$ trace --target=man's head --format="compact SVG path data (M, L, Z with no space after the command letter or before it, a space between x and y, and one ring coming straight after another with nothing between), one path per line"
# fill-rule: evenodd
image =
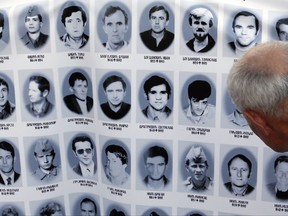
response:
M94 151L94 147L91 139L87 136L76 136L72 141L72 149L75 155L78 159L81 164L85 166L89 166L93 161Z
M96 216L97 212L97 208L95 203L92 199L86 198L85 198L81 200L80 204L81 216Z
M208 9L204 8L197 8L192 10L191 9L189 16L189 24L191 27L195 38L200 41L204 41L208 35L210 29L212 28L213 24L213 14Z
M39 103L45 100L46 100L47 97L50 91L50 84L48 80L45 77L36 75L35 76L31 76L29 80L28 95L31 103Z
M32 34L39 33L43 24L42 21L42 17L37 6L30 6L25 17L25 26L28 32L28 33Z
M145 165L148 175L149 178L155 181L156 180L160 180L164 175L168 161L168 154L165 148L156 145L151 147L144 153L144 161Z
M4 22L5 20L4 21L4 16L0 11L0 40L2 38L4 26Z
M118 6L109 6L106 10L102 19L103 23L103 29L106 34L107 34L108 40L108 44L116 45L123 45L125 33L128 31L128 16L125 10L124 10Z
M1 107L4 108L8 100L9 92L9 88L8 84L4 79L0 77L0 110L2 110Z
M202 116L208 105L208 98L210 97L211 93L211 88L210 84L206 81L202 80L195 80L197 81L193 81L188 87L188 103L191 109L191 113L196 116Z
M14 150L13 146L8 142L6 141L0 141L0 168L1 172L8 176L10 176L14 170L15 153Z
M277 184L277 188L280 190L284 191L284 192L288 190L288 156L286 155L282 155L278 157L277 157L274 163L274 168Z
M169 13L167 9L162 5L154 5L149 11L149 18L151 26L153 33L158 34L162 33L165 29L166 27L169 23Z
M192 146L187 154L185 158L185 166L187 171L191 173L192 180L195 182L199 182L204 181L206 177L206 173L208 168L208 164L207 159L202 147L198 146Z
M234 18L232 24L232 28L235 35L235 39L238 45L242 47L248 47L252 44L256 42L257 41L255 41L259 31L259 27L260 27L258 18L253 14L247 11L242 11L238 13L237 13Z
M252 130L270 147L274 150L279 152L288 151L288 114L287 110L288 100L288 46L286 42L276 41L257 45L257 46L249 50L238 62L234 64L228 76L227 85L230 95L237 107L245 116Z
M105 79L105 80L103 83L103 87L106 98L107 96L108 103L112 106L116 107L121 105L124 99L126 92L126 84L124 80L120 77L116 75L112 75Z
M280 41L288 41L288 18L284 18L279 20L276 22L276 30L278 37Z
M6 206L3 210L1 216L18 216L19 214L15 207L11 206Z
M228 161L228 171L232 185L236 186L237 187L244 187L248 185L248 181L250 177L252 169L252 164L250 160L245 156L242 154L237 154Z
M117 177L123 174L123 173L128 165L128 157L127 153L124 148L118 145L116 145L112 144L112 145L107 146L105 150L106 158L106 168L108 172L108 174L112 176L113 177Z
M69 78L70 91L79 99L82 100L86 100L88 89L88 82L86 77L80 72L75 72L71 74Z
M67 33L71 38L75 40L76 39L81 38L84 32L86 26L87 18L85 11L79 6L77 6L73 5L75 6L70 6L65 8L62 13L61 20L61 21L63 24Z
M155 75L153 75L145 81L144 86L143 86L145 94L145 98L149 101L149 105L155 110L160 111L165 108L166 105L171 94L171 88L168 82L163 78L159 76Z
M54 149L52 145L49 141L48 139L38 139L34 147L34 157L38 164L40 169L43 170L48 171L52 169L53 167L53 161L55 157L55 153Z

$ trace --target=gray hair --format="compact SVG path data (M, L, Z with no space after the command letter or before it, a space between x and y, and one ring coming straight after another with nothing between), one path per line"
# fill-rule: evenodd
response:
M249 109L259 111L266 115L277 117L281 117L285 112L284 102L288 99L288 42L275 41L277 42L269 42L258 45L247 52L232 68L228 76L227 85L229 93L237 107L242 112Z

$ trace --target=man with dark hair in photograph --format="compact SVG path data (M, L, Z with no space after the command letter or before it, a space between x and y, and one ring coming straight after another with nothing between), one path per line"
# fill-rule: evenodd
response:
M109 216L125 216L125 213L123 211L119 210L116 210L115 208L111 210Z
M234 41L229 42L228 45L233 52L234 52L236 56L240 57L241 56L246 52L253 47L257 46L257 37L260 29L260 25L259 20L253 13L246 11L241 11L235 15L232 23L232 27L235 37Z
M83 198L80 203L80 208L81 216L96 216L97 212L97 208L95 203L92 199L88 198Z
M39 75L34 75L29 78L28 94L30 102L30 103L26 105L26 107L30 114L35 117L39 118L44 117L48 115L53 111L54 106L47 98L50 92L50 84L48 80L44 77Z
M91 177L95 175L96 171L97 170L96 165L93 160L94 154L94 146L92 141L88 136L82 135L84 136L79 136L75 137L72 141L72 149L76 158L78 159L78 163L73 167L73 171L79 175L83 176L84 177Z
M37 6L33 5L35 6L30 6L25 17L25 27L27 31L21 38L21 39L25 46L29 48L30 49L37 49L41 48L45 45L48 40L49 36L41 32L41 29L43 25L42 15L41 15L39 10Z
M9 118L13 113L15 109L15 105L10 101L9 100L9 87L7 82L0 76L0 120L3 120Z
M254 189L255 188L248 183L251 175L252 169L252 164L250 160L245 156L242 154L238 154L234 156L228 161L228 171L230 179L230 182L227 182L224 184L227 190L232 194L236 196L245 196L250 194Z
M184 182L184 186L185 186L187 190L191 191L202 192L211 191L213 186L213 181L211 177L207 176L207 174L206 173L209 167L208 165L207 158L202 147L200 146L192 146L187 154L185 158L185 167L187 171L187 172L191 174Z
M126 170L126 169L128 165L128 156L126 150L122 147L118 145L111 144L105 148L106 159L105 172L107 178L113 185L118 186L130 186L130 177Z
M153 51L163 51L169 47L172 43L174 39L174 34L166 29L169 23L169 13L167 9L162 5L154 5L149 11L149 19L151 27L151 29L145 31L140 33L140 38L141 36L142 41L147 48Z
M91 97L87 96L88 88L88 81L84 74L80 72L76 71L78 72L73 72L70 76L68 81L70 86L69 90L73 93L64 97L63 101L64 100L65 104L69 110L75 113L80 114L88 114L91 110L93 107L93 100Z
M38 167L32 174L35 178L46 183L51 182L57 179L60 179L61 175L61 169L60 165L56 166L55 164L54 166L54 161L56 153L53 147L53 146L49 140L44 138L40 138L42 139L37 140L34 147L34 157L38 165Z
M18 172L16 172L14 168L15 162L16 157L14 148L9 142L5 141L1 140L3 141L0 141L0 184L2 185L6 185L10 186L12 185L19 179L20 175Z
M118 6L114 6L110 5L106 10L102 19L103 23L103 29L104 31L107 35L107 42L103 43L103 46L109 51L117 51L122 49L128 46L129 42L125 40L125 34L127 33L128 29L128 15L125 10Z
M101 108L105 115L109 118L114 120L118 120L124 117L130 110L131 105L127 103L124 102L124 98L126 94L126 84L124 80L119 76L115 75L111 75L105 79L103 83L103 87L105 95L107 98L107 102L101 104Z
M9 205L7 206L3 209L3 210L1 214L1 216L19 216L19 214L16 208L10 205Z
M165 176L165 173L168 162L169 159L168 154L165 148L155 145L146 150L144 154L144 159L145 167L147 172L147 176L145 177L143 181L147 188L151 190L161 190L165 188L168 184L169 183L169 179Z
M45 205L45 206L40 209L40 216L63 216L65 215L60 204L56 202L50 202Z
M215 41L211 35L209 33L210 30L213 26L213 19L214 19L213 15L211 11L205 8L196 8L192 10L191 10L189 15L189 19L188 20L192 30L194 37L186 43L186 44L191 51L198 53L205 53L211 50L215 45Z
M0 12L0 52L4 50L3 49L7 46L7 43L2 39L3 35L4 25L5 21L3 13Z
M164 78L157 75L153 75L145 81L143 88L144 88L145 96L144 94L145 100L146 98L149 103L149 104L146 108L142 110L143 114L149 119L153 121L157 122L165 120L170 116L171 112L171 110L167 105L169 99L171 94L171 88L169 84Z
M61 17L61 22L63 23L66 33L62 36L60 38L61 41L65 47L76 50L79 49L83 48L88 42L89 38L89 36L84 33L86 26L87 22L87 18L86 13L82 8L82 7L74 5L70 5L63 10Z
M207 102L211 94L211 86L207 81L201 80L196 80L189 84L188 89L188 103L189 105L184 110L186 117L190 120L193 125L206 126L214 126L215 120L215 106Z
M276 178L276 182L271 183L267 185L267 187L270 193L274 195L277 198L275 199L284 200L288 200L288 156L286 155L282 155L278 157L277 157L274 163L274 174Z
M276 30L278 37L280 41L288 41L288 18L282 18L284 19L279 19L276 23Z

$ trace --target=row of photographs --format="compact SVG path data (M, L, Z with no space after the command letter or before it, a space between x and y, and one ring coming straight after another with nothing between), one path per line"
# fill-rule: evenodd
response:
M250 146L246 147L226 144L215 145L214 143L206 143L177 140L177 146L170 140L135 139L136 145L132 147L131 139L110 137L99 135L99 144L95 143L95 134L84 132L68 132L64 134L62 142L58 134L36 137L24 137L21 141L17 138L1 138L0 145L0 181L1 187L20 187L26 184L30 186L49 185L75 179L89 179L110 186L130 191L133 180L136 184L135 189L139 191L161 191L198 194L212 196L217 194L221 197L238 198L249 200L259 200L275 202L288 202L288 153L276 153L266 147L263 153L259 153L259 148ZM261 167L258 163L259 158L265 158ZM219 156L215 155L216 149L220 150ZM258 182L258 178L263 179ZM66 177L63 173L67 173Z
M264 12L256 8L248 8L225 4L223 8L216 4L209 3L205 4L198 4L187 1L181 1L179 6L175 6L174 1L150 1L138 3L138 10L132 10L132 1L100 1L95 5L96 9L92 9L88 1L73 1L47 1L38 1L34 4L18 5L14 7L0 9L0 53L11 54L11 43L15 43L18 54L24 53L39 52L46 53L51 52L51 43L55 42L57 51L61 52L77 50L90 51L92 39L95 43L95 52L112 52L131 53L131 45L133 40L142 41L137 44L137 53L157 53L174 54L175 39L180 41L180 54L213 56L217 56L217 46L223 45L223 57L239 57L249 49L262 42L262 37L266 40L288 40L288 14L283 11L268 11L268 18L267 22L262 21ZM132 16L135 23L135 15L139 21L137 30L132 28ZM183 36L176 35L175 27L178 22ZM182 20L175 19L175 12L178 8L181 12ZM223 32L218 32L219 25L223 25ZM218 20L218 14L223 14L223 20ZM93 14L95 21L88 20ZM219 36L224 32L224 37ZM223 38L221 42L219 42L219 38ZM11 25L14 29L10 30ZM11 24L13 19L15 23Z
M222 116L221 123L223 128L239 129L249 130L249 126L242 114L233 104L227 92L226 85L226 80L227 74L222 74L222 88L218 89L222 92L222 101L216 100L216 74L206 73L179 72L179 86L183 86L178 96L177 96L174 90L174 75L173 71L164 71L166 72L137 71L137 81L139 89L133 89L131 82L131 70L118 71L96 70L96 86L91 79L91 69L87 68L59 68L59 84L55 83L53 76L52 70L47 69L43 70L27 70L19 71L18 77L21 82L16 92L14 88L15 84L12 80L15 77L11 71L0 72L0 121L16 122L16 109L22 103L22 121L44 121L57 119L56 114L56 106L60 106L64 117L67 118L83 116L90 118L94 118L94 111L97 110L99 120L105 121L122 122L131 122L131 109L136 109L137 102L131 99L136 97L138 101L137 111L137 122L142 123L161 124L173 124L174 109L180 102L179 121L180 125L186 125L206 127L215 127L216 108L217 110L216 102L222 104ZM56 92L55 86L60 86L61 93ZM97 108L95 108L95 94L98 99ZM57 95L61 95L61 99L57 99Z

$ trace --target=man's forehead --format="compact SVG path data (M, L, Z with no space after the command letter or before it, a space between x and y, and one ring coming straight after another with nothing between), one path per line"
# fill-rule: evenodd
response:
M6 153L6 156L7 154L12 155L10 151L0 148L0 155L3 155L3 153Z
M165 16L166 17L167 16L165 10L163 9L159 10L158 10L151 13L151 16Z
M123 89L123 85L122 82L118 81L115 81L111 83L107 86L107 90L109 88L113 88L121 86L122 90Z
M256 21L254 16L247 16L242 15L238 16L235 20L235 26L236 24L239 25L251 25L256 26Z
M36 16L26 16L26 19L39 19L38 15L34 15Z
M77 147L81 148L81 147L89 145L90 147L91 143L88 141L79 141L75 143L76 149Z
M65 20L70 18L74 16L77 16L81 18L82 21L82 13L79 9L79 11L72 12L71 15L66 17Z
M191 100L195 102L207 102L208 100L208 98L201 99L195 98L197 97L192 97Z
M0 88L3 89L8 89L8 86L4 85L5 84L0 84Z
M147 162L153 162L160 161L164 161L164 157L160 155L156 155L158 156L151 157L147 157Z
M160 84L158 85L152 86L150 90L150 91L154 90L155 91L161 89L159 90L164 90L162 89L167 90L166 87L166 85L164 84Z
M122 11L118 9L119 10L117 10L113 13L112 13L107 16L106 15L104 20L106 24L106 20L108 17L108 19L112 17L113 15L113 17L118 16L117 18L119 18L119 22L121 19L121 21L125 19L125 17Z

